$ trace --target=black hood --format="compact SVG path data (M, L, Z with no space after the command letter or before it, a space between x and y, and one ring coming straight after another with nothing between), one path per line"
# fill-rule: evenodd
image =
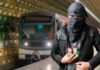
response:
M68 9L68 14L73 13L78 14L80 16L86 16L87 17L88 16L85 9L82 4L79 3L79 2L75 2L71 4Z

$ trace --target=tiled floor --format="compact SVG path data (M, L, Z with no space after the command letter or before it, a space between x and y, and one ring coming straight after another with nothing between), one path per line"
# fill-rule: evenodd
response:
M48 58L46 59L41 61L28 65L21 68L15 70L60 70L57 68L59 68L57 64L50 58Z

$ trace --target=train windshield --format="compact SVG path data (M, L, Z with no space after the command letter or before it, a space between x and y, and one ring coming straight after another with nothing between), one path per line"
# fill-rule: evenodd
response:
M53 47L54 35L56 31L55 29L56 29L55 15L54 14L46 13L26 13L21 15L20 30L20 46L21 48L30 49L51 49Z
M54 32L52 23L32 23L34 24L29 23L25 23L23 26L22 32L23 31L22 39L47 39L48 37L48 35L54 35Z

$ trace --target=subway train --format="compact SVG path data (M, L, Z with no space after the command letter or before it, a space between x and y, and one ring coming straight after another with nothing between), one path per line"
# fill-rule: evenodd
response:
M33 12L29 13L25 13L20 16L20 34L19 32L20 40L19 38L20 47L19 52L20 58L22 58L27 59L25 58L36 56L37 58L35 59L41 59L41 56L45 56L46 57L50 55L51 48L55 46L53 46L54 41L54 37L57 30L67 23L67 17L56 13L52 13L40 12Z

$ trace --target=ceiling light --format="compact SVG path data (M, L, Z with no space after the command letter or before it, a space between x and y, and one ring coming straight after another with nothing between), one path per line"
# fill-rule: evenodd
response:
M7 14L10 16L13 14L10 12Z
M18 9L18 7L15 7L15 9Z
M8 14L6 13L8 12L4 12L4 15Z
M32 6L30 3L29 6Z
M20 12L22 9L23 8L19 8Z
M0 10L0 13L2 13L2 10Z
M24 13L26 10L27 9L23 9Z
M0 1L0 5L3 5L5 3L1 2Z
M13 5L10 5L10 8L13 8Z
M3 6L8 7L10 5L7 3Z
M17 0L17 2L20 2L20 0Z

